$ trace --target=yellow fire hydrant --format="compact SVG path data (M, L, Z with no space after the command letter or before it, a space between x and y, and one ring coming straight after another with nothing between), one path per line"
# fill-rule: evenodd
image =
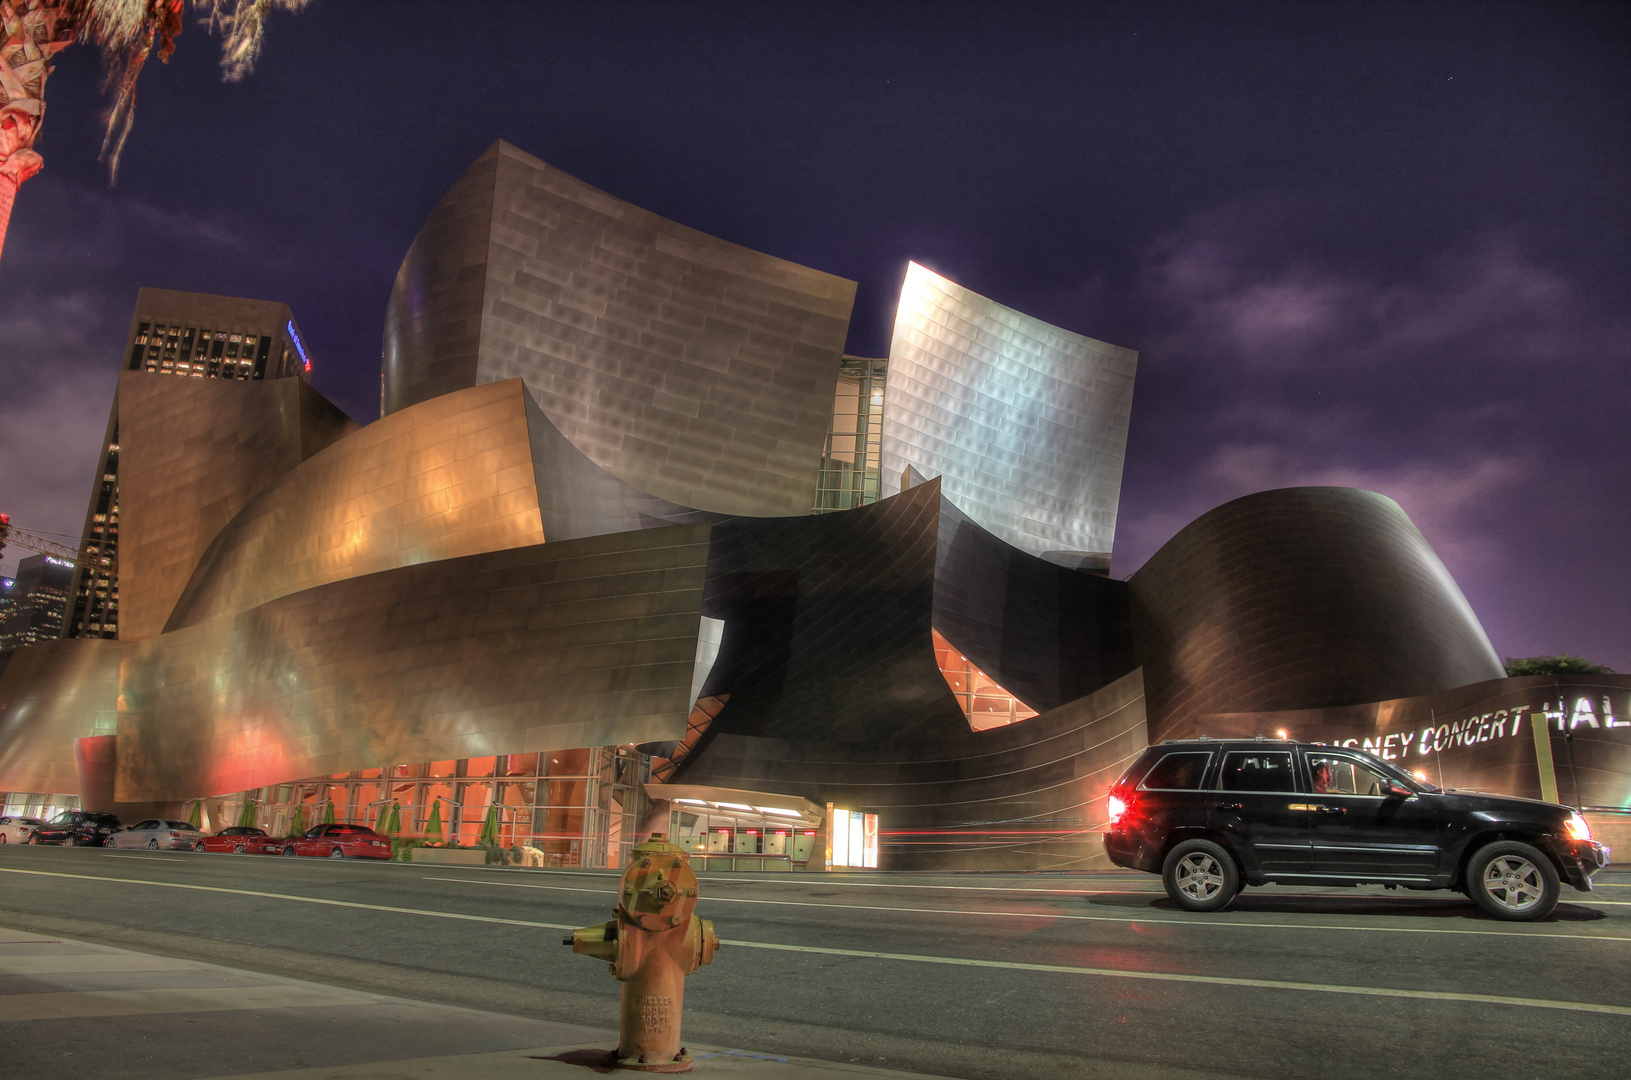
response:
M620 1037L617 1066L628 1069L672 1073L691 1071L693 1061L679 1042L685 976L710 962L719 944L712 923L694 915L699 886L683 849L665 841L663 834L653 833L648 840L633 849L631 864L622 877L614 921L578 929L565 942L576 952L610 961L610 971L622 984L620 998Z

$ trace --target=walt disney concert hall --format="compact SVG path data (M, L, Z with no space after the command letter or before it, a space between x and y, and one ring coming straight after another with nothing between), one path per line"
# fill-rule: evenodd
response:
M644 832L667 831L714 869L1083 869L1102 866L1106 790L1136 754L1159 739L1260 734L1363 746L1441 784L1563 800L1603 815L1631 807L1631 676L1508 677L1462 592L1398 504L1361 489L1307 488L1260 492L1216 508L1182 530L1127 581L1108 576L1133 398L1137 353L1040 322L913 263L905 273L888 357L844 354L856 283L710 237L632 206L500 141L480 156L434 208L402 261L385 315L380 417L361 425L316 392L294 314L281 304L143 289L133 315L61 637L16 650L0 676L0 798L11 813L70 806L259 824L280 834L326 815L472 841L486 827L547 865L617 867Z

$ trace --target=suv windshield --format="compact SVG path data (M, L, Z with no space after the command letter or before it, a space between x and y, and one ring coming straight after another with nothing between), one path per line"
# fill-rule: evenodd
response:
M1340 748L1334 746L1330 749L1343 749L1345 753L1356 755L1373 767L1406 787L1416 791L1431 793L1438 793L1441 789L1391 762L1385 761L1370 751L1353 748ZM1319 744L1310 744L1310 751L1315 750Z

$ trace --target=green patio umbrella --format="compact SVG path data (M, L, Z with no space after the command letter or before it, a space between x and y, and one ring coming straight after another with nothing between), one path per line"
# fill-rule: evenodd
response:
M426 828L427 839L432 838L438 840L442 839L443 825L440 813L440 796L433 801L433 807Z
M386 823L391 809L390 804L381 802L374 826L374 830L382 834L386 832Z
M478 835L477 842L484 845L497 845L499 837L499 820L497 804L492 804Z
M187 823L194 828L201 828L202 812L202 800L198 800L193 802L192 806L187 818Z
M331 798L326 804L322 822L324 824L334 824L336 821L334 802Z
M242 827L256 827L258 816L258 806L255 800L246 798L237 824Z
M305 830L305 816L306 808L304 803L297 806L290 824L290 831L289 835L294 836L301 835Z
M385 827L382 831L395 838L401 831L401 808L399 802L393 800Z

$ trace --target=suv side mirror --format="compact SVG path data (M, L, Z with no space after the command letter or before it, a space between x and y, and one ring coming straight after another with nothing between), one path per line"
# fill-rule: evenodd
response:
M1406 798L1411 796L1415 793L1411 789L1392 781L1384 781L1384 786L1383 795L1389 798Z

